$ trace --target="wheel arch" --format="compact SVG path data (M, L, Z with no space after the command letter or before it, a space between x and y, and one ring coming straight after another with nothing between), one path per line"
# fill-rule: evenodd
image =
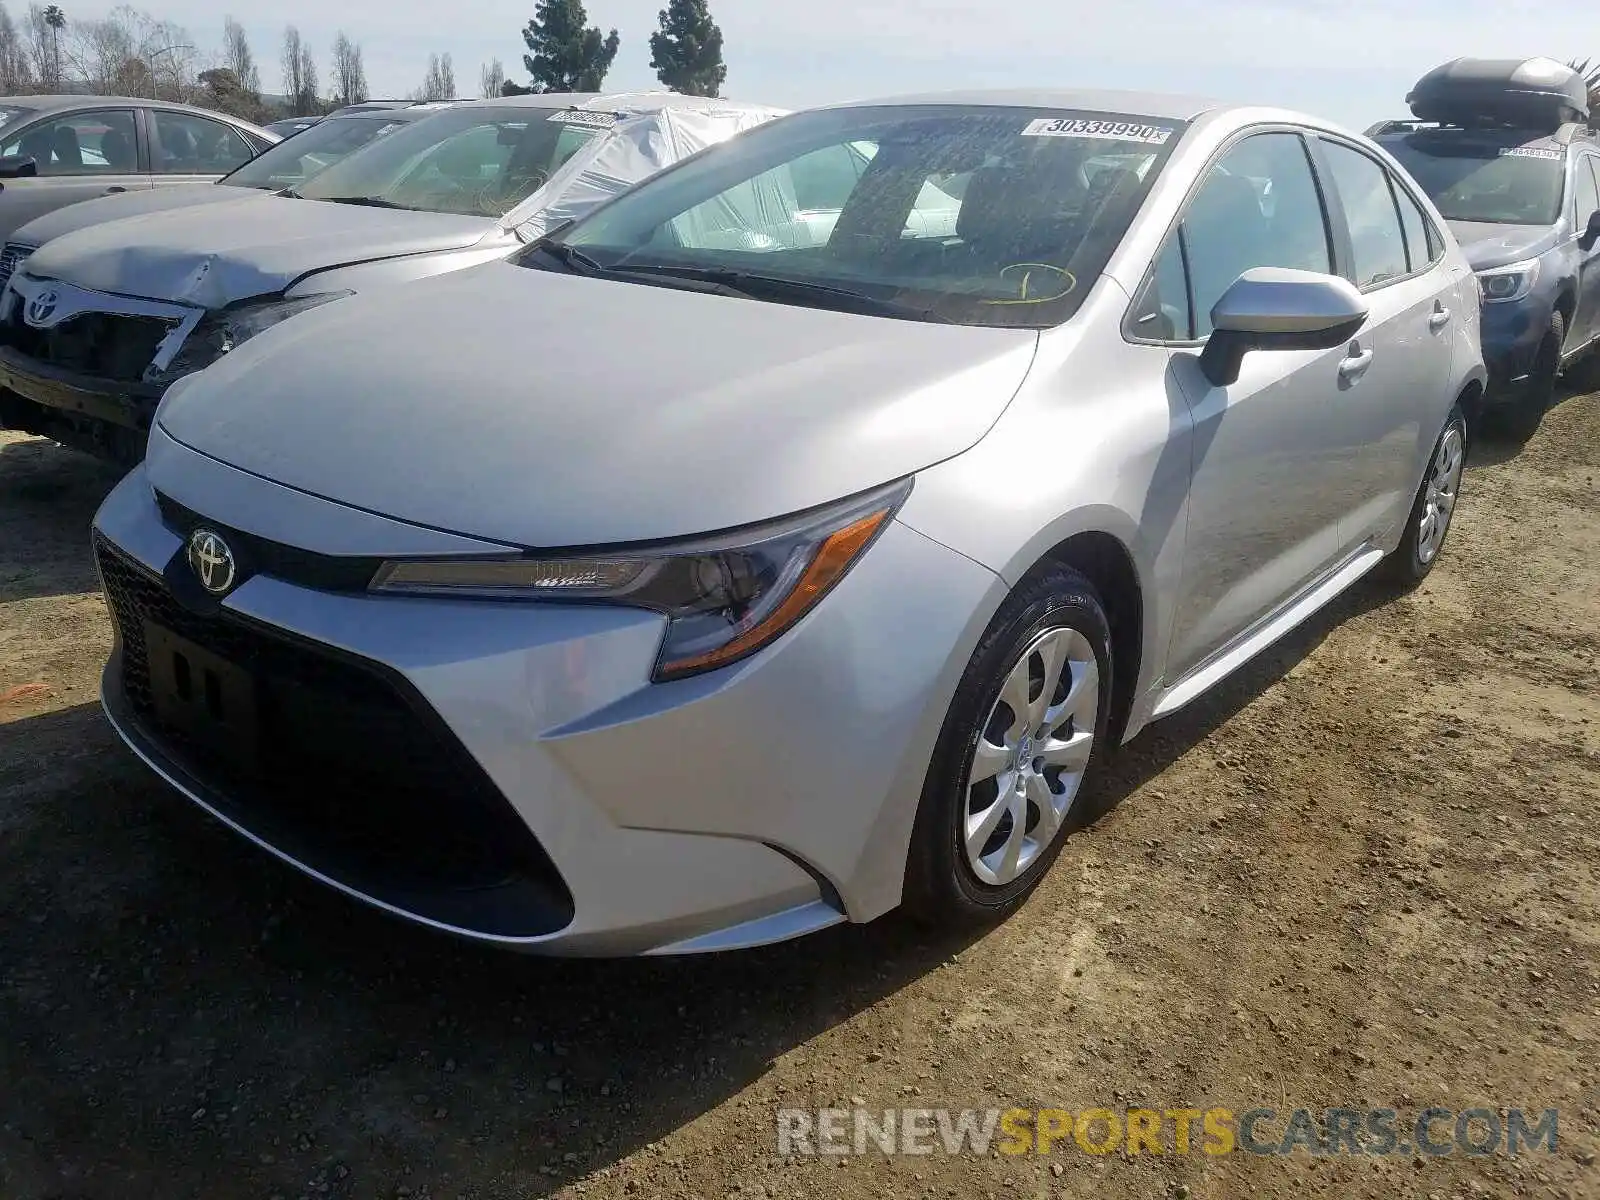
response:
M1085 576L1096 589L1104 606L1112 638L1112 704L1107 731L1107 746L1113 748L1120 745L1130 717L1144 659L1145 627L1145 599L1139 571L1133 554L1121 539L1105 531L1092 530L1074 533L1049 548L1025 573L1023 579L1055 566L1069 567Z

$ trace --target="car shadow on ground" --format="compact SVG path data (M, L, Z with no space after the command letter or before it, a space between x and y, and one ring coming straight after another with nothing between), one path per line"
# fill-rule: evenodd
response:
M98 590L97 576L88 548L93 514L124 472L120 469L42 439L0 440L0 602Z
M93 704L0 724L0 957L0 1057L9 1087L0 1091L0 1191L7 1195L93 1195L114 1174L124 1194L187 1194L193 1186L244 1194L392 1195L403 1182L417 1195L456 1195L470 1181L501 1181L479 1195L540 1195L609 1165L677 1129L759 1080L773 1060L925 976L980 935L926 932L898 915L751 952L674 960L589 961L525 958L436 937L377 914L280 866L172 793L123 750ZM1152 729L1107 764L1092 799L1109 811L1216 729L1308 654L1337 625L1386 598L1363 586L1275 646L1219 689ZM773 1113L751 1110L751 1155L769 1154ZM845 1099L821 1094L794 1102L824 1104Z
M1469 449L1466 466L1470 469L1500 465L1516 458L1524 452L1525 446L1516 442L1496 438L1488 434L1482 434L1473 439ZM1554 413L1561 405L1592 395L1562 380L1558 385L1550 411Z

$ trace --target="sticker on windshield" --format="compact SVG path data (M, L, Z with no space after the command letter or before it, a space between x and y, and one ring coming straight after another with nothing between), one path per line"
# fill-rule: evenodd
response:
M614 113L579 110L567 110L554 113L546 120L595 128L610 128L616 123L617 117Z
M1056 137L1139 142L1156 145L1165 144L1174 132L1172 128L1133 123L1086 119L1060 119L1040 118L1029 122L1021 132L1022 137Z
M1565 157L1561 151L1552 149L1533 147L1515 147L1499 149L1499 155L1503 157L1508 156L1559 160Z

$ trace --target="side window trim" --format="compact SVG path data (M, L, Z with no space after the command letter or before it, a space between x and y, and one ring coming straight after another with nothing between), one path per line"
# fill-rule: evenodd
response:
M1402 246L1406 243L1404 221L1399 208L1397 190L1400 186L1387 166L1361 146L1331 134L1319 132L1316 141L1342 147L1365 158L1381 171L1387 183L1395 217L1401 232ZM1342 239L1349 257L1338 272L1350 282L1355 283L1353 264L1354 252L1346 213L1336 185L1328 188L1337 203ZM1406 273L1363 286L1357 285L1361 294L1366 295L1413 279L1431 269L1435 260L1431 260L1421 268L1411 268L1408 252ZM1319 153L1315 157L1320 172L1327 172L1331 185L1331 170ZM1426 218L1428 213L1424 209L1422 215Z
M1414 207L1422 222L1427 259L1423 270L1430 270L1439 263L1444 253L1445 243L1425 205L1399 174L1389 170L1390 186L1398 202L1403 199ZM1402 233L1405 229L1405 223L1402 217Z
M1334 274L1346 276L1349 249L1342 249L1337 238L1330 204L1337 204L1337 193L1326 188L1323 178L1325 170L1316 151L1316 139L1321 133L1303 126L1277 122L1268 122L1245 127L1229 136L1213 153L1201 168L1164 235L1125 313L1121 326L1124 340L1133 344L1191 349L1204 346L1210 337L1194 337L1197 314L1185 223L1194 202L1213 169L1234 149L1249 138L1265 134L1292 134L1299 140L1318 199L1329 256ZM1175 239L1180 251L1190 323L1188 339L1154 339L1135 334L1138 306L1148 290L1161 256ZM1344 225L1341 209L1340 229Z

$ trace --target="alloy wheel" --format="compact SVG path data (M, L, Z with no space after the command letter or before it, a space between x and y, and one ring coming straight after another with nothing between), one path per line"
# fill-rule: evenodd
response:
M1059 835L1080 788L1093 746L1100 694L1098 661L1089 640L1075 628L1059 627L1038 634L1012 665L981 731L966 784L961 840L969 867L983 884L1002 887L1019 877Z

